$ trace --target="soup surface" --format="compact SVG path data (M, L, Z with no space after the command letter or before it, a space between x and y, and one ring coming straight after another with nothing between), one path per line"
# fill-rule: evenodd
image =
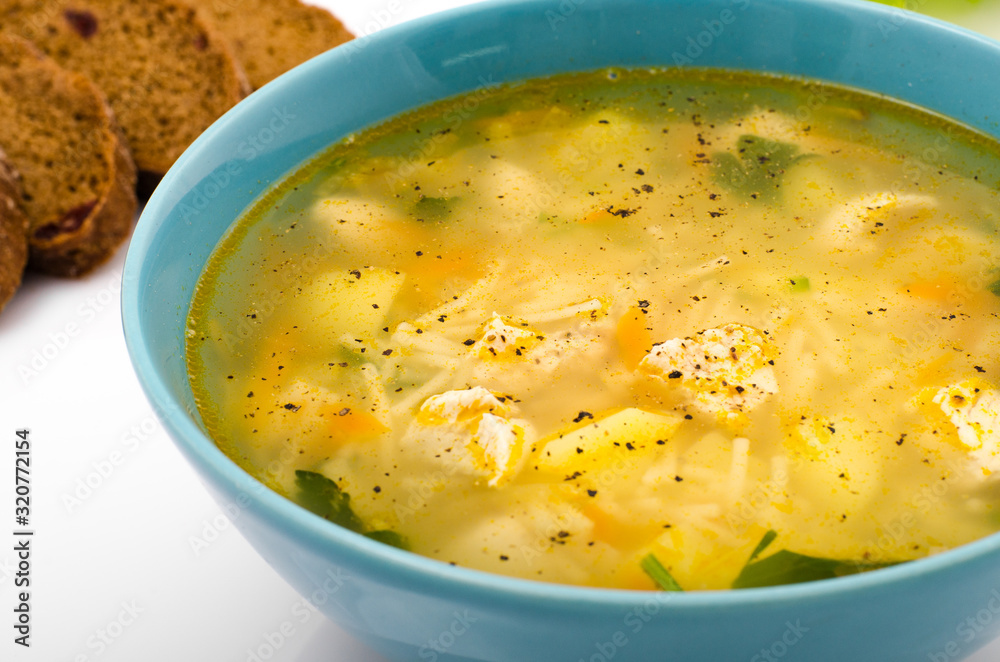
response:
M639 589L695 590L769 585L835 577L919 558L980 538L999 529L994 472L1000 470L1000 262L997 146L975 134L906 106L825 85L720 72L607 71L475 91L351 137L305 166L243 216L218 247L196 291L188 326L188 366L197 403L208 432L233 459L276 491L359 533L453 564L542 581Z

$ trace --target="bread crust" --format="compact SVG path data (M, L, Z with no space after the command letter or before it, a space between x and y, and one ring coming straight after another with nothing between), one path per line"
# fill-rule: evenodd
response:
M107 188L97 204L84 220L78 232L60 235L53 239L41 239L35 236L30 237L30 250L29 267L34 270L58 276L72 278L84 276L108 260L129 235L138 205L136 190L136 167L123 136L114 119L110 106L106 106L109 118L108 133L113 139L109 141L108 150L112 166Z
M190 143L227 110L252 90L226 39L208 24L194 7L179 0L0 0L0 26L30 40L64 67L86 74L105 92L128 141L138 168L153 181L164 174Z
M323 8L305 4L299 0L211 0L197 5L210 22L230 40L237 57L243 64L253 88L257 89L293 67L323 52L354 38L353 34L335 17Z
M7 159L6 154L0 149L0 312L12 297L20 285L28 256L28 220L21 207L21 190L19 177Z
M60 145L37 139L34 133L39 130L26 120L20 127L13 126L6 147L14 164L24 175L23 188L28 197L24 205L28 218L29 268L60 277L81 277L109 259L129 234L138 204L135 192L136 168L110 106L98 87L84 75L66 70L44 56L27 41L12 35L0 33L0 48L10 61L0 61L0 76L4 67L17 67L20 73L45 80L60 97L51 101L64 107L53 110L65 113L71 123L78 117L98 118L96 124L81 129L86 140L96 146L96 153L77 166L93 173L96 184L88 199L81 204L79 198L59 204L32 204L31 198L60 188L59 170L41 171L36 164L45 162L62 163L68 156L84 159L68 143ZM31 97L31 90L0 86L0 99L16 108L27 108L41 100Z

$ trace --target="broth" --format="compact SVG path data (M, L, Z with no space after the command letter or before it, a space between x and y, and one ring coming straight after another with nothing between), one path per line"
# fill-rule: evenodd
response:
M195 292L188 325L188 366L205 427L225 452L270 487L349 529L445 562L528 579L604 587L716 589L822 579L921 558L997 531L994 471L1000 470L998 150L990 140L914 108L836 87L772 77L668 70L596 72L480 90L392 120L335 145L249 209L217 248Z

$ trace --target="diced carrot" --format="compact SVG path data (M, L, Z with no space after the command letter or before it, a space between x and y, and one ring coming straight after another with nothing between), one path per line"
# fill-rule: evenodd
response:
M630 549L652 542L660 531L647 525L635 525L623 520L592 503L586 503L582 508L582 513L594 523L593 535L594 539L604 542L613 547L620 550Z
M630 370L634 370L652 346L652 339L650 331L646 326L646 316L638 306L631 306L620 319L617 326L616 338L619 346L619 351L625 365Z
M354 439L379 434L389 429L370 412L352 410L347 407L339 409L334 406L329 408L329 412L334 416L327 415L331 420L332 426L337 435L341 435L346 439ZM346 408L348 412L342 414Z
M316 424L325 427L318 427L310 434L307 442L304 437L294 437L293 446L296 453L296 461L302 466L309 466L335 455L347 444L354 442L363 442L387 431L387 427L369 412L354 410L347 406L330 403L321 405L319 411L314 411L312 421ZM311 408L306 408L299 414L309 412ZM323 434L324 429L328 434Z
M603 208L598 208L600 209L593 210L581 219L581 223L586 224L593 224L602 223L614 220L615 216L607 209Z
M950 280L943 280L917 281L908 284L903 287L903 291L912 295L931 301L942 304L948 303L953 291L954 285Z

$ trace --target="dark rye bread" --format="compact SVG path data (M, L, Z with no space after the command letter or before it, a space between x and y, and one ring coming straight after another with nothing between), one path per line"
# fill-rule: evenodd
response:
M138 168L152 179L161 177L193 140L227 110L249 93L249 85L241 67L237 64L226 41L206 23L192 6L176 0L0 0L0 26L31 40L63 66L86 74L104 91L126 135Z
M4 153L0 150L0 311L5 305L20 285L28 254L27 240L28 220L21 208L21 192L19 178Z
M231 41L237 57L243 64L252 86L256 89L293 67L323 52L352 39L353 35L333 15L321 8L304 4L298 0L210 0L198 5L218 29Z
M21 38L0 32L0 144L23 179L24 209L29 221L29 268L63 277L79 277L105 261L128 235L137 206L135 192L136 170L111 110L100 90L84 75L65 70Z

